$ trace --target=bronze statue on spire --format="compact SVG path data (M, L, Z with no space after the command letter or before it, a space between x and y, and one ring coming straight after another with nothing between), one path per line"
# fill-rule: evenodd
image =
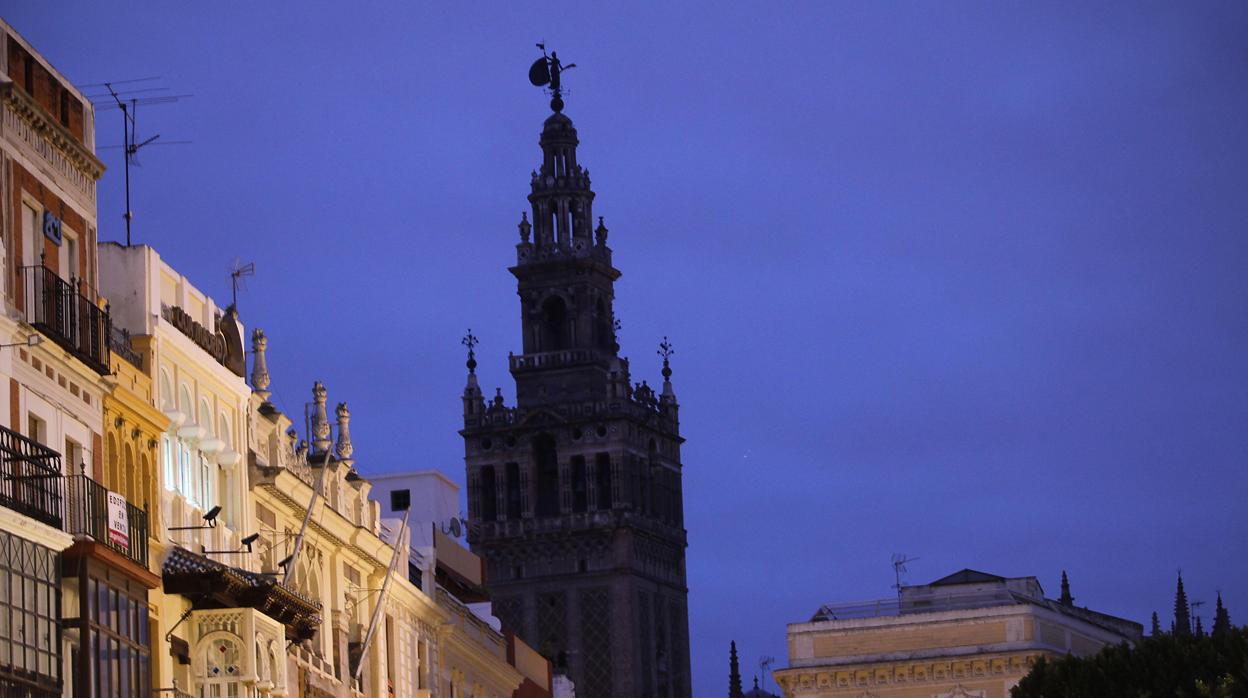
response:
M562 98L561 77L561 72L577 67L574 63L563 66L555 51L553 51L547 56L544 42L540 42L535 45L543 51L543 57L535 61L530 67L529 76L530 82L535 86L542 87L548 85L552 96L551 103L552 111L561 112L564 105Z

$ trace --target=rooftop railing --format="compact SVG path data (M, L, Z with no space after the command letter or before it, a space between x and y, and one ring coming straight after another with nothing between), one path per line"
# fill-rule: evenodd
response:
M61 470L61 459L58 453L8 428L0 427L0 505L56 528L61 528L64 508L64 480Z
M954 594L883 599L821 606L811 619L811 622L862 619L940 612L1011 605L1023 603L1022 599L1012 592L1003 589L970 594Z

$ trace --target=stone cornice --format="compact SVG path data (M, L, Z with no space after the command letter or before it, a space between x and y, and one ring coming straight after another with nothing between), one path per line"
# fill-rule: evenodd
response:
M774 677L786 697L812 695L830 690L892 688L954 682L963 682L1020 678L1030 672L1036 661L1042 657L1053 659L1063 655L1057 652L1034 650L1022 652L985 654L965 657L902 661L865 662L851 665L787 668L774 672Z
M49 118L47 112L29 95L12 81L0 83L0 100L32 128L45 138L68 158L79 171L98 181L105 170L105 165L86 147L78 141L66 127Z

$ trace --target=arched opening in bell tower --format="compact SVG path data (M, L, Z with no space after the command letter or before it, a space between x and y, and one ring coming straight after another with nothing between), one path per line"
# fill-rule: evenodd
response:
M481 497L480 504L481 518L485 521L495 521L497 517L497 490L494 466L484 466L481 471Z
M541 315L541 330L539 351L555 351L568 348L570 343L569 338L568 316L566 304L562 298L556 295L549 298L542 304Z
M537 479L537 516L559 516L559 499L560 495L558 458L555 438L549 434L544 433L534 437L533 448Z

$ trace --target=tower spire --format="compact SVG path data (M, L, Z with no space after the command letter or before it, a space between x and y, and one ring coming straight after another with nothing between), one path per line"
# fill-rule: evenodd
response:
M1074 598L1071 596L1070 587L1066 571L1063 569L1061 576L1061 589L1059 601L1062 605L1069 607L1073 605Z
M466 335L461 340L461 344L466 347L468 351L466 365L468 373L465 389L463 394L464 412L465 417L477 415L484 411L484 402L475 371L477 364L475 357L475 346L480 342L469 327Z
M743 698L743 693L739 668L737 651L734 639L730 644L730 664L729 687L729 698Z

